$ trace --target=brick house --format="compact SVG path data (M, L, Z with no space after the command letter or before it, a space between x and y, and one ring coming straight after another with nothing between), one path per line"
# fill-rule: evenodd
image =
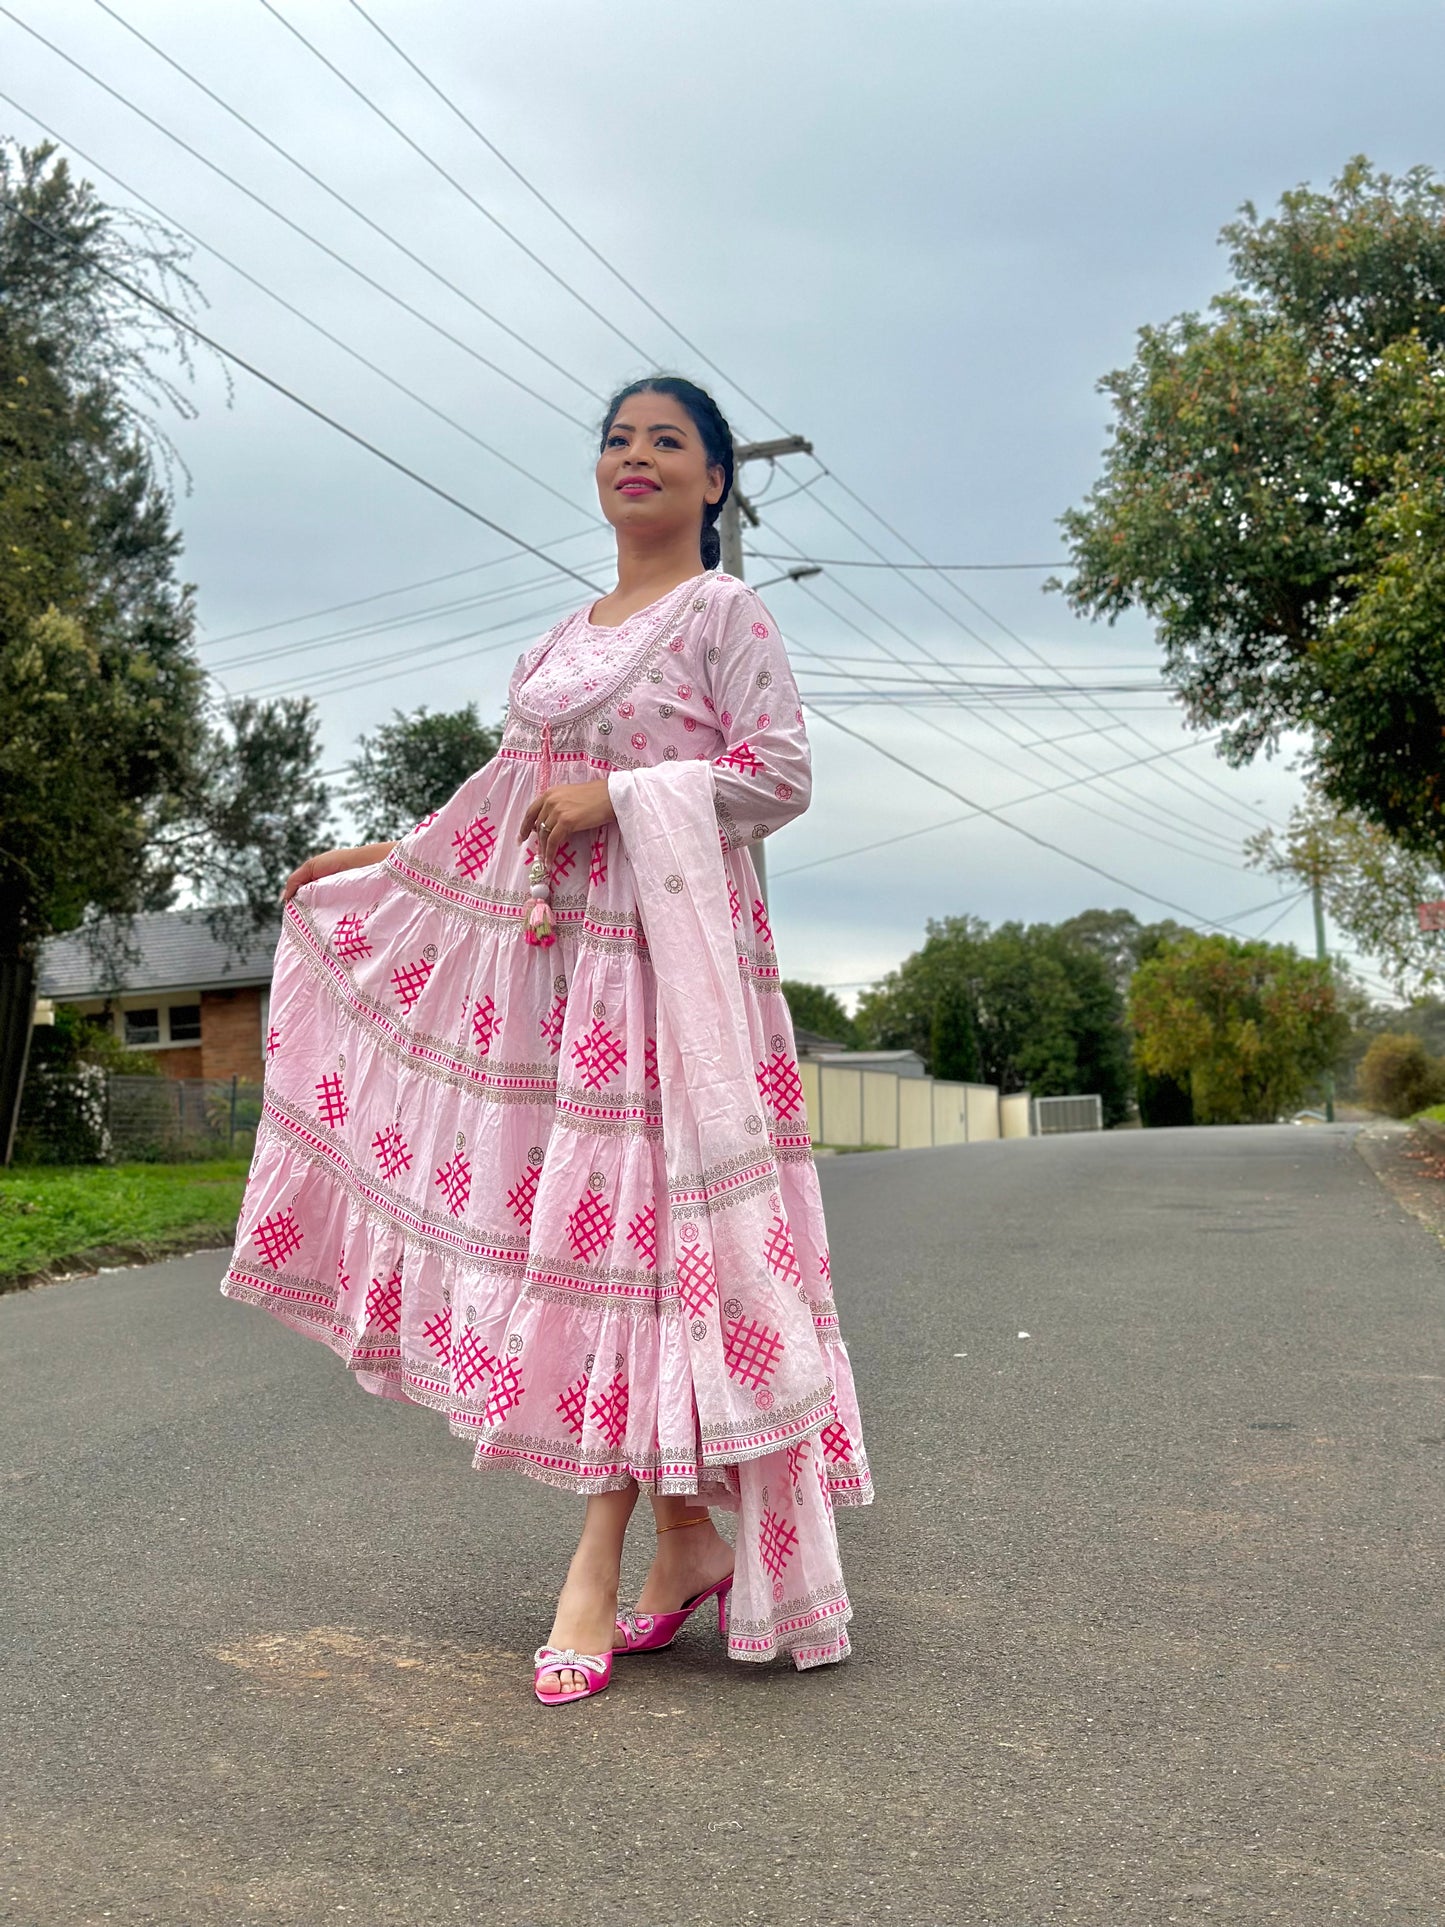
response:
M42 946L37 994L49 1003L74 1005L87 1015L108 1017L128 1048L154 1055L165 1075L175 1078L262 1080L272 972L279 925L264 931L238 954L213 937L201 912L170 911L138 916L132 939L141 960L127 969L124 988L108 994L101 987L101 975L85 944L75 934L52 938Z

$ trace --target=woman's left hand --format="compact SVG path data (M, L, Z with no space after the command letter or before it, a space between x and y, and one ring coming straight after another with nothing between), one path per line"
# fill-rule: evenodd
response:
M559 849L568 838L616 820L607 782L599 781L551 786L534 799L525 812L518 841L524 843L536 830L538 854L549 871Z

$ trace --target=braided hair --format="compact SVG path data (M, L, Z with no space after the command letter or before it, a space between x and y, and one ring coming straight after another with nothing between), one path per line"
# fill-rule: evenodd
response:
M704 505L700 534L700 555L704 569L717 569L721 558L721 542L717 526L722 508L734 485L735 458L732 431L716 402L705 390L682 376L659 374L630 383L615 395L608 406L600 437L603 449L617 414L624 402L640 393L660 392L683 404L703 442L707 463L723 468L725 486L717 502Z

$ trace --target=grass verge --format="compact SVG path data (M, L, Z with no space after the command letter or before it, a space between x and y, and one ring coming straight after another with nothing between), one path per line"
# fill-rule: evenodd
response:
M225 1245L232 1239L248 1165L241 1159L205 1163L120 1165L112 1167L20 1167L0 1172L0 1293L72 1273L94 1272L104 1265L143 1262L212 1245Z

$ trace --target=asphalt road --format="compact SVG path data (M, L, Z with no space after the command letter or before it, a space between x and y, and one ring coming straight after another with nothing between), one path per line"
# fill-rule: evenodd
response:
M872 1511L840 1514L856 1615L850 1662L808 1675L728 1664L703 1628L658 1660L633 1662L595 1703L543 1710L530 1698L530 1666L577 1523L577 1503L508 1474L478 1474L438 1419L364 1396L325 1350L216 1295L216 1254L0 1299L0 1479L7 1503L1 1918L35 1927L166 1922L167 1927L345 1927L933 1923L1115 1927L1203 1921L1429 1927L1445 1920L1445 1697L1441 1531L1445 1454L1445 1251L1372 1176L1342 1127L1091 1136L830 1160L823 1169L839 1285L881 1496Z

